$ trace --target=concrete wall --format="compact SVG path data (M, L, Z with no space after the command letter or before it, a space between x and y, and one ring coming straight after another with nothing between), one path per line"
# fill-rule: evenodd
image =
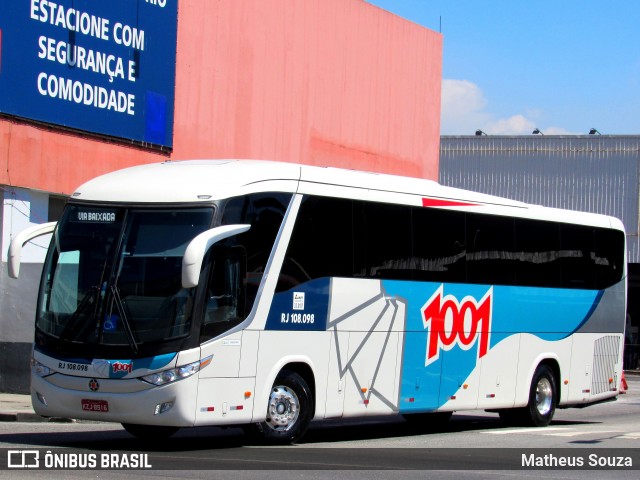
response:
M21 265L20 278L17 280L8 278L6 265L4 261L0 266L0 392L21 393L27 393L29 389L29 369L30 355L34 334L35 309L37 297L37 288L39 284L42 268L42 264L29 263Z
M49 197L46 193L7 186L3 186L3 196L1 249L0 278L0 391L15 393L27 393L29 389L29 368L30 356L34 334L34 325L37 294L43 263L51 235L40 237L29 243L23 249L19 280L8 278L6 261L9 244L14 235L27 227L46 222L48 218L48 207Z

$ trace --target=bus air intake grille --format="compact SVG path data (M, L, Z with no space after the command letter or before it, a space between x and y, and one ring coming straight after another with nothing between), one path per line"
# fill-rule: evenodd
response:
M620 336L605 336L595 341L593 365L593 372L591 390L592 395L603 393L611 390L612 386L610 379L615 379L615 370L618 359ZM613 387L616 387L614 382Z

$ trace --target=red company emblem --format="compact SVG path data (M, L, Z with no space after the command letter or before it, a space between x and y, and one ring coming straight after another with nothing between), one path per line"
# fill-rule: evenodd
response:
M476 301L472 296L466 296L460 301L450 294L443 296L443 285L441 285L422 308L424 329L428 329L425 367L439 358L440 350L449 351L456 345L463 350L468 350L479 340L477 359L481 358L487 353L489 346L492 315L492 306L493 286L489 289L480 301Z
M132 370L132 363L130 362L114 362L112 365L113 373L124 372L130 373Z
M99 389L99 385L98 381L94 378L89 381L89 386L90 390L95 392L96 391Z

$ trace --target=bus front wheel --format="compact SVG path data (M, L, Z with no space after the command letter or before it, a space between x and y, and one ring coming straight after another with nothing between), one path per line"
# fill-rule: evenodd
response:
M526 407L513 409L506 409L499 412L501 420L508 425L517 425L541 427L548 426L553 418L558 399L556 380L553 371L548 365L542 364L537 367L533 377L529 395L529 400Z
M290 444L299 439L306 431L313 414L311 393L306 381L298 374L284 369L276 379L269 395L267 409L267 415L265 421L249 425L247 430L264 443L275 444Z

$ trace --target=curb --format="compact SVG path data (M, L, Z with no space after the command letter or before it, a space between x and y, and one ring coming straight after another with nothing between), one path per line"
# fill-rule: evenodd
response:
M0 413L0 422L16 422L39 423L47 422L50 423L75 423L74 419L59 417L44 417L31 412L17 412L13 413Z

